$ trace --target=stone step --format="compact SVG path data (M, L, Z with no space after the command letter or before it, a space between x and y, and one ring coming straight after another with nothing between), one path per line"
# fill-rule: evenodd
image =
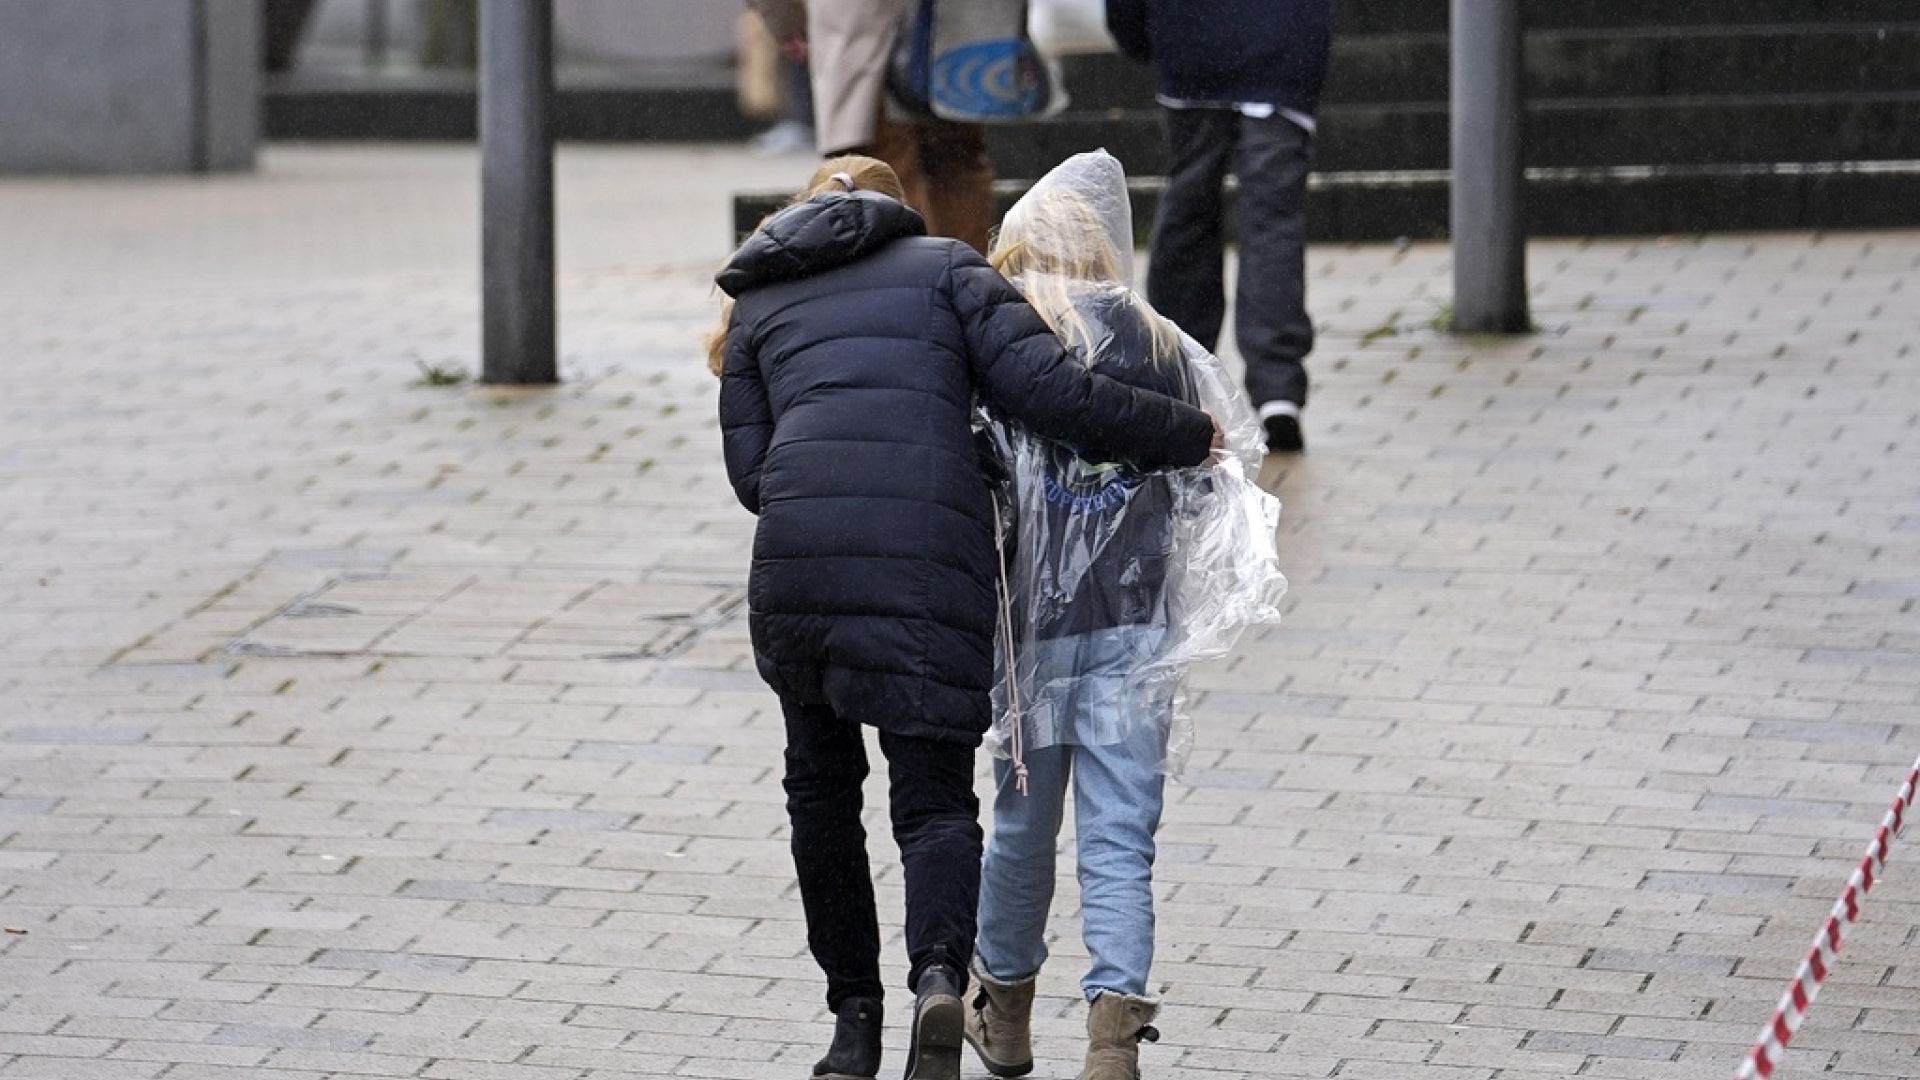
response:
M1738 231L1906 227L1920 226L1920 159L1901 162L1529 170L1525 200L1530 236L1656 235ZM1446 237L1449 176L1444 170L1388 173L1323 172L1313 176L1307 214L1308 237L1317 242L1347 242ZM738 194L734 201L734 229L740 237L787 200L781 193ZM1147 177L1131 182L1137 238L1144 244L1165 181ZM995 186L1001 213L1027 189L1024 181L1003 181Z
M265 91L263 126L269 139L434 140L472 140L478 131L476 82L471 72L441 72L371 78L358 73L292 73L270 76ZM610 141L737 141L766 125L739 114L730 72L707 64L634 70L570 69L557 72L554 122L557 138Z
M1534 100L1527 105L1526 154L1528 163L1546 168L1647 164L1695 165L1760 164L1787 161L1863 161L1920 159L1920 92L1631 99ZM1434 169L1449 163L1449 121L1445 103L1328 106L1321 114L1315 155L1317 168L1332 172ZM1072 113L1048 121L990 128L989 142L1001 177L1038 177L1069 154L1104 147L1121 159L1132 176L1159 175L1166 169L1159 108L1119 110L1095 117Z
M1619 98L1859 91L1920 91L1920 21L1889 25L1781 24L1749 27L1563 31L1530 33L1526 42L1526 94L1531 98ZM1445 101L1448 95L1449 39L1443 32L1341 37L1335 40L1325 99L1327 105ZM1156 78L1150 69L1113 54L1067 57L1064 73L1075 113L1139 107L1152 101Z
M1593 28L1725 27L1773 23L1828 23L1897 22L1914 18L1913 0L1522 0L1522 25L1530 30ZM1335 5L1336 34L1432 32L1447 30L1449 10L1448 0L1340 0Z
M1528 37L1529 98L1612 101L1667 97L1760 97L1764 95L1920 92L1920 21L1868 26L1831 23L1787 23L1719 28L1540 31ZM475 132L476 98L472 74L450 72L369 78L361 73L292 73L270 77L266 90L264 126L268 137L288 139L468 139ZM573 69L560 72L556 121L561 138L615 140L722 140L742 138L761 125L737 115L730 73L707 64L646 69ZM1445 100L1448 63L1445 33L1423 32L1337 38L1326 107L1440 104ZM1113 110L1150 110L1154 84L1150 71L1116 56L1071 57L1066 76L1075 106L1055 123L1083 125L1105 121ZM1415 157L1403 166L1424 167L1438 163ZM1017 139L1018 124L999 134ZM1818 128L1831 117L1803 121Z

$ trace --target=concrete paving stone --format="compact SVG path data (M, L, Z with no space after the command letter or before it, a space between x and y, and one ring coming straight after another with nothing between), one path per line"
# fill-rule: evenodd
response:
M460 881L426 881L416 880L407 883L398 894L404 897L436 900L477 901L495 904L526 905L538 906L551 898L555 890L549 887Z
M259 1047L214 1045L201 1042L170 1042L139 1040L127 1040L118 1043L107 1056L112 1059L168 1063L176 1068L197 1064L255 1069L269 1057L270 1049Z
M1730 975L1737 965L1736 958L1647 952L1610 948L1594 949L1584 965L1590 969L1655 973L1659 972L1701 975Z
M575 744L566 755L577 760L611 762L649 762L667 764L698 765L712 758L717 748L709 746L650 743L627 743L583 741Z
M431 1029L427 1024L416 1024L412 1028L402 1027L376 1034L369 1051L394 1059L418 1061L443 1059L505 1063L523 1059L536 1048L534 1044L523 1041L476 1036L471 1033Z
M110 1039L73 1037L66 1035L36 1035L7 1033L4 1047L8 1053L53 1058L96 1058L105 1055L116 1043Z
M705 1078L713 1080L772 1080L793 1075L797 1068L796 1064L785 1062L746 1062L721 1059L700 1058L688 1061L679 1066L677 1075Z
M29 1055L19 1055L0 1065L0 1076L11 1078L32 1078L36 1080L147 1080L161 1075L170 1066L161 1062L122 1061L99 1059L90 1060L65 1056L53 1057Z
M6 728L0 737L10 742L61 746L74 745L133 745L147 740L151 733L151 728L130 726L70 726L26 725Z
M141 977L113 979L104 996L164 1000L193 1000L238 1003L257 1001L263 994L266 987L256 984L218 981L199 976L167 972L169 965L148 964L140 965L144 973Z
M442 973L465 972L471 965L470 959L456 956L442 956L343 949L327 949L321 951L311 962L317 966L382 972L399 971L416 971Z
M422 1070L429 1067L429 1058L375 1054L364 1051L342 1052L308 1049L283 1049L272 1052L263 1066L264 1075L273 1076L272 1070L321 1071L332 1076L411 1077L422 1075Z
M360 1032L245 1024L220 1025L208 1037L208 1041L219 1044L280 1049L296 1048L353 1051L365 1047L373 1037L373 1032Z
M694 1055L673 1053L672 1048L604 1051L600 1050L586 1051L562 1047L537 1047L523 1061L529 1066L564 1068L588 1071L577 1074L584 1078L598 1075L643 1077L674 1075L680 1065ZM724 1052L741 1049L737 1044L716 1045L707 1042L702 1044L700 1057L727 1056ZM763 1060L742 1054L742 1059L750 1061Z
M551 830L582 832L589 831L612 831L622 829L633 821L635 815L618 813L555 809L498 809L487 815L487 825L513 829L542 831Z

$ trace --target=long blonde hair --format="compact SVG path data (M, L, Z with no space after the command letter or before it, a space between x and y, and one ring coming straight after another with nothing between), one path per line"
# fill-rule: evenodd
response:
M825 193L851 190L841 180L842 175L852 182L852 190L869 190L905 203L904 187L892 167L878 159L861 155L843 155L825 161L813 174L806 187L788 202L788 207L805 202ZM717 328L704 338L709 370L717 378L723 373L726 344L735 301L730 298L723 303ZM761 221L761 228L772 218Z
M997 271L1012 280L1057 336L1089 362L1098 344L1091 326L1072 301L1076 286L1112 286L1133 302L1133 296L1123 269L1124 261L1102 217L1082 194L1068 187L1050 186L1029 192L1008 213L994 241L990 261ZM1178 354L1178 333L1170 322L1143 309L1156 359Z

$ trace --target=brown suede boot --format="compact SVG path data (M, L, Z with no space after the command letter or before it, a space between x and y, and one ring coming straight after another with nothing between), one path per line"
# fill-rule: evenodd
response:
M1034 977L1014 982L1003 982L990 976L976 959L971 970L976 990L968 1003L965 1019L965 1037L990 1073L997 1077L1014 1078L1027 1075L1033 1068L1030 1021L1035 989Z
M1159 1033L1151 1024L1159 1010L1159 1003L1145 998L1108 992L1099 994L1091 1004L1088 1021L1089 1042L1085 1064L1080 1080L1139 1080L1139 1043L1158 1041Z

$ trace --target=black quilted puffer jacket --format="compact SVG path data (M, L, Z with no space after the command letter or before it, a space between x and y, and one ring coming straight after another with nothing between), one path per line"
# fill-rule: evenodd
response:
M1206 414L1186 404L1084 371L1009 284L963 243L927 237L921 217L895 200L865 191L822 196L780 212L743 245L716 281L736 302L726 346L719 407L727 470L741 504L759 516L749 587L750 628L759 670L775 691L898 734L975 745L987 728L996 606L992 505L969 422L974 398L1041 435L1072 443L1098 460L1126 460L1146 469L1206 460L1214 427Z

